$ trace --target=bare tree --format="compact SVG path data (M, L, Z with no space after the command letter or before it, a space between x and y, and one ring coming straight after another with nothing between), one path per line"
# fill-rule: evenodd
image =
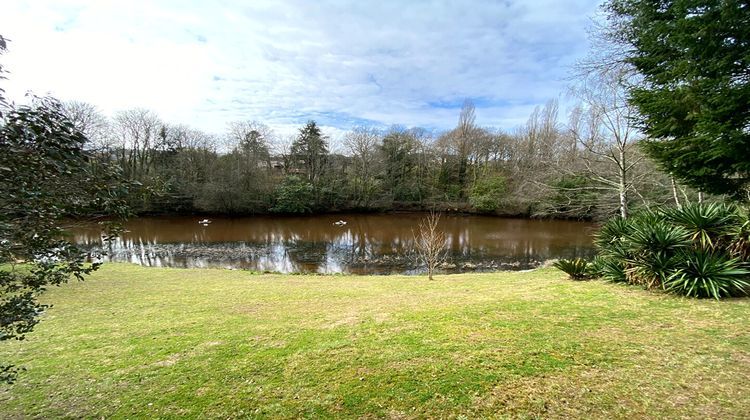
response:
M369 127L356 127L351 131L347 132L344 138L344 145L348 153L353 157L354 161L353 167L355 175L353 182L354 186L354 195L359 205L368 206L374 193L374 178L375 172L373 169L374 159L381 141L382 136L377 129Z
M462 106L456 128L448 132L443 138L448 150L457 156L457 181L461 189L460 194L463 196L465 192L464 189L467 183L467 174L469 170L469 159L473 154L476 141L480 135L480 131L476 124L476 109L474 104L471 100L466 99Z
M628 196L637 180L634 176L634 170L645 157L636 151L635 145L640 134L634 125L635 110L627 101L624 87L627 70L609 69L607 71L588 74L579 85L574 88L574 93L581 102L571 115L570 131L573 138L585 151L581 156L587 175L604 189L615 190L618 196L620 217L625 218L629 215ZM640 177L648 176L648 173L641 173Z
M553 181L554 176L550 170L565 158L570 148L569 142L562 134L561 126L557 120L558 112L558 101L552 98L543 107L537 106L530 116L526 124L516 130L505 139L499 136L500 157L509 179L508 194L509 201L515 204L517 211L525 211L534 212L547 193L546 183Z
M152 111L140 108L117 112L114 118L114 132L119 142L118 151L120 163L125 171L126 175L133 179L142 181L148 178L152 169L152 164L157 151L162 149L163 144L161 140L167 138L164 124L158 116Z
M200 189L200 184L205 183L209 175L211 163L215 160L217 139L213 136L182 124L165 126L169 138L168 142L176 153L169 168L175 175L174 183L186 186L186 190L193 195Z
M94 105L89 103L77 101L67 101L62 103L62 111L78 130L85 134L88 141L87 146L95 151L105 153L110 152L113 145L113 140L109 132L110 128L110 122L106 116Z
M415 247L418 262L426 266L429 280L433 280L433 274L438 266L446 260L447 256L447 242L445 234L439 227L440 214L435 212L430 212L430 214L420 220L417 231L414 235Z
M458 139L459 167L459 183L463 188L466 184L466 176L468 168L468 163L469 157L472 153L478 130L476 124L475 106L471 100L465 100L460 113L457 128Z
M432 173L433 165L438 159L434 149L434 138L432 133L423 128L418 127L414 127L408 130L410 135L414 140L414 146L413 150L414 158L414 180L419 202L421 203L431 195L433 186Z
M0 88L0 117L3 117L3 112L8 105L7 101L4 96L5 92L4 88ZM7 39L0 35L0 55L6 52L7 46ZM0 66L0 81L7 78L2 74L6 73L1 63Z

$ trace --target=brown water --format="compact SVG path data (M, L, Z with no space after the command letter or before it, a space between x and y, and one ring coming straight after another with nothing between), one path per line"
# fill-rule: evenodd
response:
M203 217L143 217L127 222L125 233L110 245L108 260L126 261L148 266L189 267L218 267L266 271L376 274L420 272L412 254L413 232L423 214L340 214L292 217L262 216L235 218L212 217L209 225L198 224ZM448 238L449 262L443 266L444 271L453 272L532 268L550 259L592 255L591 235L594 229L593 224L573 221L512 219L483 216L446 215L441 218L441 228ZM99 229L95 224L73 228L75 241L94 251L102 246ZM347 222L342 226L334 225L339 219Z

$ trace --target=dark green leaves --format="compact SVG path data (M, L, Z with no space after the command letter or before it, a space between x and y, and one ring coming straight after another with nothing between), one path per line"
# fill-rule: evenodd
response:
M37 302L37 296L49 286L66 282L71 278L82 279L100 266L86 262L87 255L74 245L64 239L64 219L74 217L98 217L113 216L123 218L129 214L126 200L129 184L121 181L119 170L97 160L82 148L86 139L61 112L60 104L52 99L42 97L29 106L11 108L4 114L0 131L0 168L7 168L0 177L0 273L0 340L21 339L35 327L40 313L47 307ZM0 378L11 380L13 371L10 367L0 367ZM116 229L116 224L110 224L111 228Z
M664 283L665 288L669 291L691 297L708 297L717 299L745 294L750 286L750 271L742 267L742 263L737 259L729 259L726 254L715 252L708 252L701 250L693 250L683 254L680 266Z
M592 265L595 272L600 276L611 281L639 284L648 288L658 288L692 297L721 298L746 294L750 289L750 272L748 268L748 232L750 224L744 214L735 206L716 203L703 204L690 204L682 208L649 213L641 213L630 219L614 219L607 222L601 229L596 241L599 254Z
M638 0L611 0L605 7L609 14L611 37L627 48L626 59L641 77L639 82L630 87L630 100L639 109L641 126L651 140L645 143L645 149L665 170L689 185L703 191L746 199L745 191L750 181L750 57L750 8L744 1L703 2L699 4L688 0L654 1Z
M581 280L585 279L589 277L588 264L585 260L580 258L570 260L566 259L562 259L557 261L553 264L554 267L559 269L569 275L570 278L574 280Z
M665 219L669 222L682 226L688 231L693 241L697 241L702 249L714 249L721 245L721 241L740 220L738 209L734 206L721 203L709 203L707 204L690 204L685 206L681 209L674 209L664 213Z

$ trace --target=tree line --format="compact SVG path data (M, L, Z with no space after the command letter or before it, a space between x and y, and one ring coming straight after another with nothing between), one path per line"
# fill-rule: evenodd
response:
M304 125L293 138L282 139L271 128L259 121L238 121L230 123L222 135L209 134L184 125L169 124L147 109L131 109L106 117L92 105L74 101L63 103L64 113L89 140L87 146L99 159L119 164L126 178L141 185L130 197L131 206L138 213L173 213L190 212L240 214L267 213L304 213L340 211L432 210L471 212L518 216L599 219L615 214L627 215L629 209L697 199L694 191L675 182L644 156L640 148L641 136L632 123L633 110L625 99L621 81L609 74L596 76L576 87L575 93L580 102L562 124L556 99L534 110L525 125L509 131L478 126L475 108L469 99L463 104L454 128L443 132L397 126L384 129L360 125L343 134L341 152L330 152L330 140L314 120Z

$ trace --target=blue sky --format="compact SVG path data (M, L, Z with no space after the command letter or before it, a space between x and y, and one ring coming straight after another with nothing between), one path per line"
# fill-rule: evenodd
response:
M320 122L332 136L357 124L418 126L440 130L454 126L464 98L475 100L479 125L510 129L524 122L535 107L564 93L569 66L587 53L586 29L600 2L595 0L477 1L244 1L28 1L4 0L0 16L0 33L11 40L8 53L0 59L11 74L3 84L11 98L19 100L26 91L94 103L106 113L133 107L151 108L169 122L184 123L211 132L221 133L231 120L259 120L284 133L311 118Z

